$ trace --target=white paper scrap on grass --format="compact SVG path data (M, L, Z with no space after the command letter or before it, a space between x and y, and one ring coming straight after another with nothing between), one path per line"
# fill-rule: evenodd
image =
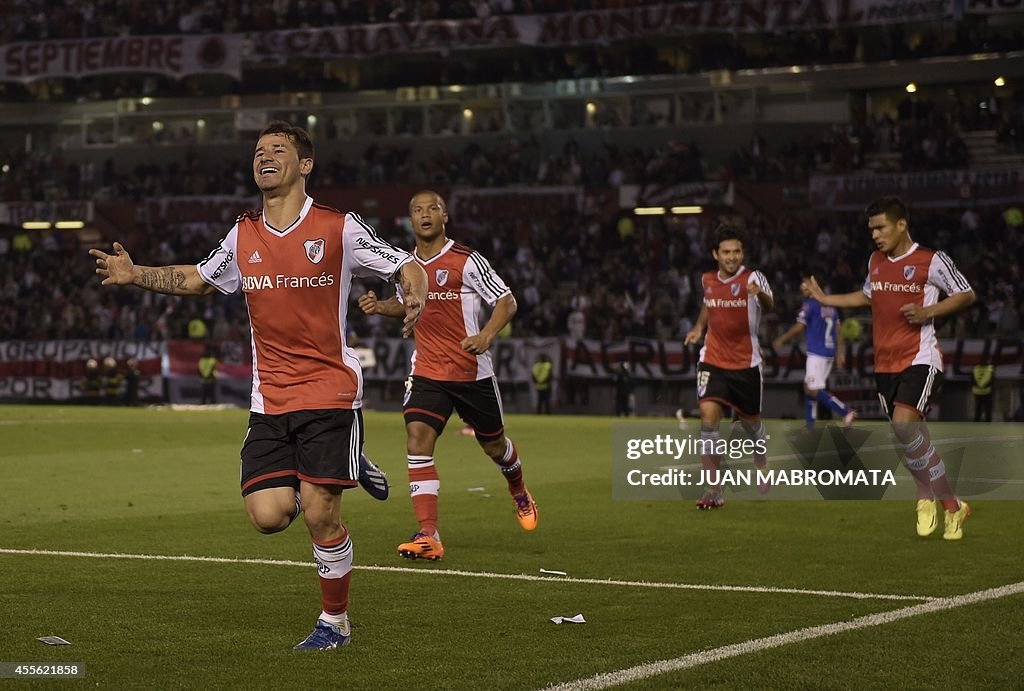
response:
M563 576L567 576L567 572L556 570L550 570L542 568L538 571L543 574Z
M556 616L551 618L551 621L556 624L569 623L581 624L586 623L586 621L582 613L576 615L571 617Z
M472 492L484 492L486 488L482 487L470 487L472 488L467 488L467 491Z
M50 636L39 637L36 639L48 645L71 645L71 643L59 636L52 635Z

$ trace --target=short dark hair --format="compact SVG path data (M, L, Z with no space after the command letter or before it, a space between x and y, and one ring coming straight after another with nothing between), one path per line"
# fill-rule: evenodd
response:
M742 245L746 245L744 234L738 227L725 224L718 226L712 235L712 251L718 251L722 242L730 240L738 240Z
M281 120L274 120L268 123L260 134L260 138L267 135L276 134L284 134L296 148L299 159L314 159L314 147L310 134L305 129Z
M423 189L414 194L410 199L409 205L411 210L412 200L421 195L431 195L437 198L444 213L447 213L447 204L443 196L433 190Z
M879 214L884 214L889 221L897 222L904 219L909 225L909 212L906 206L900 197L891 195L881 197L872 202L866 209L865 212L868 219Z

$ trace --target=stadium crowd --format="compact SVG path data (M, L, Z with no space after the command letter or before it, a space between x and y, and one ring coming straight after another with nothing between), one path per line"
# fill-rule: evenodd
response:
M613 341L629 337L679 338L689 330L700 309L699 275L712 266L707 239L717 220L708 216L637 217L605 211L602 203L589 204L581 211L539 199L533 204L516 203L530 213L497 213L495 205L470 198L452 216L451 236L484 252L516 293L520 309L513 326L513 335L588 337ZM245 306L240 294L228 299L182 300L139 291L100 291L82 247L73 233L19 231L0 235L0 340L87 338L139 339L188 338L248 341ZM914 212L911 223L916 241L948 251L974 286L979 298L974 308L940 325L943 336L992 335L1011 337L1020 335L1024 221L1019 208L982 207L959 210ZM764 271L777 295L777 309L763 320L763 343L768 343L785 328L798 307L800 271L813 271L838 292L858 289L871 247L863 219L857 214L816 214L809 218L756 216L744 219L750 239L747 263ZM203 258L226 228L198 223L169 233L150 233L129 250L140 263L160 264ZM351 310L352 326L358 336L397 335L395 325ZM378 230L398 246L410 246L410 234L401 226L383 220ZM381 291L380 285L358 285L354 297L369 289Z
M204 0L167 0L156 5L140 0L108 0L101 2L86 0L3 0L0 4L0 43L16 40L70 39L102 36L256 32L276 30L284 27L325 26L354 24L476 18L497 15L543 13L662 4L657 0L570 0L566 2L547 0L279 0L272 2L253 2L249 0L231 0L215 3Z

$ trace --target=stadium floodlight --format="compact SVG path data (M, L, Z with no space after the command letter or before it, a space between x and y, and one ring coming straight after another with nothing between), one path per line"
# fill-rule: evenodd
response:
M21 224L22 229L27 230L46 230L50 229L52 224L47 221L26 221Z
M78 230L85 227L85 223L80 220L63 220L55 222L55 228L59 230Z
M905 87L906 92L911 94L916 92L917 91L917 87L916 83L912 82L909 82Z
M699 214L703 213L703 207L698 205L690 205L686 206L673 206L670 210L672 214Z
M1000 76L997 76L994 81L994 85L997 87L1003 87L1006 85L1006 81L1004 77Z
M665 207L659 207L638 207L634 208L634 214L639 216L650 215L664 215L666 211Z

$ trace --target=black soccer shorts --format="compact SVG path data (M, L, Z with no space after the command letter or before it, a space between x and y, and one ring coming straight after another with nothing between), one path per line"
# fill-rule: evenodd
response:
M434 380L415 375L407 380L403 410L406 423L416 421L426 423L440 436L454 409L468 425L474 429L476 438L481 442L496 441L504 436L504 424L500 393L496 379L491 377L471 382L449 382Z
M363 443L363 423L361 410L330 409L299 411L275 415L250 413L249 428L241 450L241 488L243 496L259 490L275 487L298 487L300 481L345 488L357 485L359 460Z
M931 407L931 401L941 388L943 381L943 373L936 368L928 365L913 365L899 372L893 373L875 373L877 393L884 413L891 420L896 407L905 407L914 410L922 417L926 417Z
M735 409L742 418L753 418L761 415L763 380L760 366L736 370L725 369L701 362L697 369L697 394L699 401L714 401L722 405Z

